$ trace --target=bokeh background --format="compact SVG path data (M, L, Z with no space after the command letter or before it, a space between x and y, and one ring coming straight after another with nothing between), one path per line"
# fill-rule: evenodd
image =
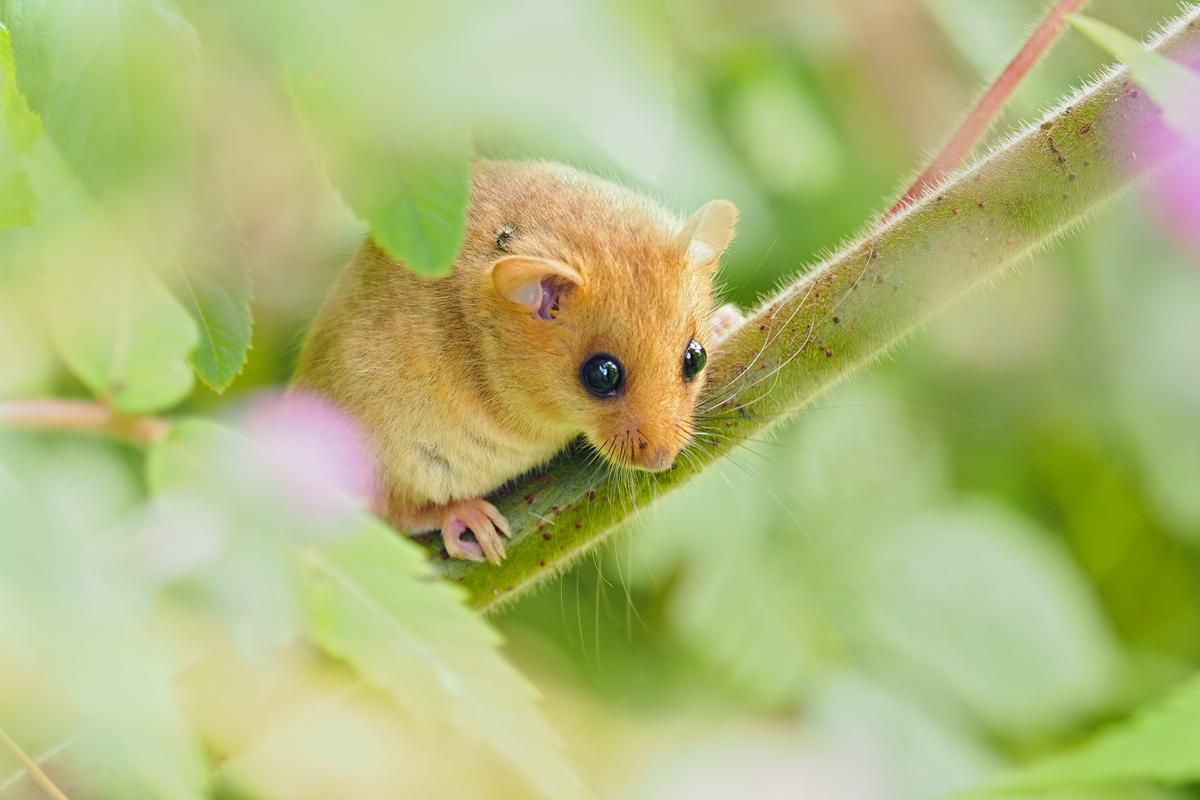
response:
M819 798L823 800L922 800L945 796L1070 745L1193 673L1200 651L1200 258L1172 240L1141 195L1130 195L1053 250L939 318L886 359L819 401L765 441L750 442L706 475L647 509L571 571L495 615L511 658L545 694L544 707L587 781L601 798ZM883 210L1020 45L1045 8L1039 0L678 0L664 6L614 1L603 12L627 27L633 62L662 66L634 75L670 101L665 145L640 149L636 131L654 111L608 107L594 124L633 130L624 160L577 138L499 122L477 127L475 152L489 157L555 157L629 181L684 213L720 196L740 206L742 226L721 273L727 297L746 307L835 248ZM212 413L289 379L308 320L363 231L328 184L252 24L225 5L192 1L183 7L204 43L204 125L246 240L255 282L253 349L244 372L222 397L199 386L181 411ZM0 293L0 397L84 393L55 360L36 308L23 300L23 272L11 270ZM1103 67L1102 53L1072 33L1024 84L992 134L998 140ZM1140 37L1179 9L1173 0L1094 0L1088 13ZM136 458L120 446L88 443L83 458L105 460L119 493L137 497ZM1142 787L1076 795L1117 798L1191 794ZM526 86L491 87L499 107L519 100ZM504 29L480 41L504 51Z

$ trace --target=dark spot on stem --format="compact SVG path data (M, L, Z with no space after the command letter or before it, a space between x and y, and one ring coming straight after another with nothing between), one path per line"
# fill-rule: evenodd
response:
M542 538L545 540L549 540L553 537L551 533L547 531L542 534Z

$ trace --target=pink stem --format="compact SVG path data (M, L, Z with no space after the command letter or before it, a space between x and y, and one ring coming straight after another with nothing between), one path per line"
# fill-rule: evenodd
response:
M958 167L985 133L1022 80L1057 38L1065 26L1064 17L1079 10L1089 0L1059 0L1019 52L980 99L951 138L924 171L884 217L884 222L906 208L938 184Z
M169 434L171 426L167 421L156 417L132 416L121 414L100 403L46 398L8 401L0 401L0 426L40 429L75 430L88 430L117 436L145 446L161 440Z

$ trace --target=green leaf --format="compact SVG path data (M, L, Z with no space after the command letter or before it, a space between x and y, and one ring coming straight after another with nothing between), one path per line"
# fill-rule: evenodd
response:
M393 257L418 274L430 276L449 275L463 241L469 192L471 145L466 125L452 126L441 136L418 135L408 127L375 117L375 108L361 108L353 101L360 93L342 90L326 71L295 66L290 73L295 100L331 179L355 214L369 225L372 237Z
M204 769L201 755L178 713L171 683L171 670L140 604L128 602L127 573L110 569L128 554L126 539L110 536L114 472L121 470L119 458L109 451L106 457L77 443L47 452L5 450L0 460L0 574L7 624L0 648L7 657L16 655L36 665L57 695L79 715L84 726L100 733L85 744L90 757L78 766L87 785L100 787L98 796L199 800Z
M864 606L859 612L881 661L925 677L991 730L1014 734L1056 729L1099 709L1115 687L1122 665L1117 647L1101 609L1075 563L1048 536L1012 513L981 503L939 508L888 526L888 540L868 554L856 575L868 584Z
M192 355L192 364L203 382L219 394L227 389L244 365L251 342L253 321L250 304L253 286L243 241L236 224L225 208L213 218L200 214L195 215L192 230L181 254L181 269L187 289L186 302L199 327L200 344Z
M70 168L95 199L103 200L124 230L135 235L137 246L159 264L172 257L185 232L196 136L196 101L199 75L199 46L191 26L163 0L11 0L9 13L13 47L19 68L18 81L32 108L41 115L47 132Z
M15 172L9 176L8 180L0 186L0 230L33 225L32 207L35 201L26 177L23 172Z
M1145 49L1139 42L1113 27L1084 16L1071 15L1067 18L1093 42L1127 65L1132 76L1138 83L1162 109L1164 122L1175 132L1188 139L1193 146L1200 146L1200 75L1158 53Z
M100 215L47 139L40 139L24 164L38 202L37 222L45 241L45 297L52 338L61 358L89 389L122 411L147 414L172 406L192 391L194 376L187 359L199 339L194 322L183 306Z
M485 740L550 798L581 797L578 779L558 753L559 742L534 705L535 691L498 653L499 635L461 604L461 593L442 581L435 581L421 550L378 521L368 520L354 536L303 549L311 634L320 647L350 662L368 682L386 691L418 721L429 722L449 718L465 737Z
M238 442L237 433L226 426L210 420L199 418L183 419L172 426L170 434L165 438L153 444L146 452L146 483L151 494L158 495L190 486L199 485L210 478L211 455L218 446L236 446Z
M977 794L1000 795L1048 792L1078 787L1149 781L1171 784L1179 784L1200 780L1200 680L1194 680L1162 703L1145 709L1128 721L1114 726L1080 747L994 783Z
M3 86L0 90L0 117L8 140L18 152L27 153L36 139L43 133L42 119L31 111L24 95L20 92L16 78L16 66L9 31L0 24L0 69Z
M32 113L16 85L15 68L8 31L0 25L0 120L3 124L0 134L0 230L32 225L32 207L34 200L21 166L20 154L29 151L33 141L41 134L41 120Z

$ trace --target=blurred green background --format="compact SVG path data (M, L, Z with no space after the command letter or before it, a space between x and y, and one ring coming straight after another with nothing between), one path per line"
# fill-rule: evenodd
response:
M1169 242L1132 195L1055 249L938 319L887 359L810 407L768 441L749 443L710 473L651 507L573 570L496 615L511 657L546 695L545 707L590 785L604 798L788 798L920 800L943 796L1072 743L1192 674L1200 655L1200 262ZM555 157L624 178L685 213L718 196L737 203L743 223L721 274L728 298L746 307L853 235L886 206L1018 48L1045 8L1035 0L676 0L665 7L613 0L617 18L641 32L651 62L670 48L673 114L665 159L655 179L575 140L481 125L475 151L490 157ZM223 397L199 386L182 411L208 413L289 378L307 322L363 231L331 190L248 22L225 4L185 3L204 50L203 118L248 247L256 288L254 345L243 373ZM22 300L26 272L0 273L0 397L86 393L57 365L37 310ZM993 133L999 139L1103 67L1102 53L1072 33L1025 83ZM1088 13L1139 36L1179 9L1168 0L1095 0ZM1078 796L1139 797L1173 792L1131 788ZM22 246L10 230L2 246Z

